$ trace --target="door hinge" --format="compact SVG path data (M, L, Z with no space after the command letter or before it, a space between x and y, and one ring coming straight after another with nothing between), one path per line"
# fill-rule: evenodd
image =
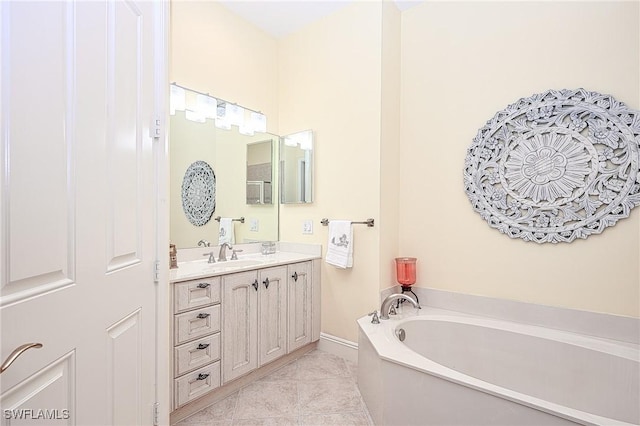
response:
M155 283L158 283L160 278L160 262L161 261L157 260L154 262L153 269L153 279Z
M157 402L156 401L153 405L153 424L154 426L158 426L159 424L159 403Z
M157 117L154 117L151 124L150 129L150 136L154 139L159 139L162 135L163 128L161 119Z

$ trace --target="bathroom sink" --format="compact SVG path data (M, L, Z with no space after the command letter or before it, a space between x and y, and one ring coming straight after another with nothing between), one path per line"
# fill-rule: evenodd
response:
M253 259L240 259L236 260L230 260L222 262L219 262L215 264L207 264L215 268L240 268L260 265L260 264L264 263L262 261Z
M245 259L231 260L213 263L208 263L206 259L201 260L191 261L179 263L177 273L180 275L192 275L209 273L226 272L232 271L238 269L247 268L263 264L262 260L254 259Z

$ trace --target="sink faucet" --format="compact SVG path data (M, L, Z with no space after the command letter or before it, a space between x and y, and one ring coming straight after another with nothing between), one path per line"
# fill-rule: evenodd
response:
M201 247L210 247L210 242L206 240L202 239L198 242L198 246Z
M386 297L382 303L380 311L380 319L385 320L389 320L389 311L391 306L394 301L403 299L411 302L415 309L420 309L420 307L416 301L412 298L404 294L393 294Z
M233 248L229 243L225 242L220 245L220 249L218 259L218 261L227 261L226 254L226 248L233 250Z

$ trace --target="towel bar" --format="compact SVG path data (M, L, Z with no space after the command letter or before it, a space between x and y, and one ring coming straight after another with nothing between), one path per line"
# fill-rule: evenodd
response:
M243 217L241 217L237 219L232 219L232 221L238 221L242 223L245 223L245 218ZM220 222L221 218L222 217L218 216L214 218L216 221Z
M370 218L365 221L351 221L351 224L365 224L369 227L373 227L374 225L374 219L372 218ZM324 217L321 221L321 224L324 226L328 226L329 222L329 219L325 218Z

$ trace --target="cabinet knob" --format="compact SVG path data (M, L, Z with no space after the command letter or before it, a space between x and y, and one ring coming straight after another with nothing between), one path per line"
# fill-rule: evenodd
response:
M199 288L204 289L210 286L210 284L208 283L200 283L196 286Z
M209 376L208 372L207 374L200 373L197 378L197 380L205 380L208 376L209 378Z
M256 291L258 291L259 283L258 285L258 281L256 278L255 280L252 284L252 285Z
M297 282L298 276L297 272L293 272L295 273L291 276L293 278L295 282Z
M263 282L263 284L266 286L264 287L268 289L269 285L269 278L266 278Z
M209 344L200 343L197 347L198 350L202 350L207 348L208 346L209 348Z
M211 315L208 313L199 313L197 316L197 318L202 319L209 317Z

